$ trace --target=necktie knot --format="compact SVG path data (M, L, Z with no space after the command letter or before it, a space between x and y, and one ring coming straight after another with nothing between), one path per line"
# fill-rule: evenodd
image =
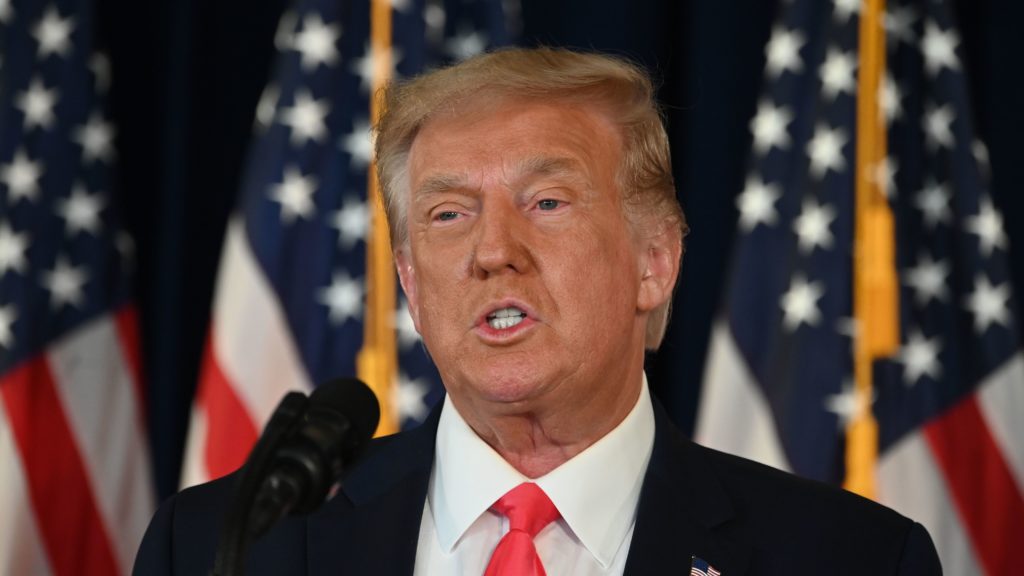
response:
M493 510L508 518L510 523L510 531L521 531L526 533L533 539L543 528L560 517L558 510L541 488L533 483L522 483L505 494L492 506Z

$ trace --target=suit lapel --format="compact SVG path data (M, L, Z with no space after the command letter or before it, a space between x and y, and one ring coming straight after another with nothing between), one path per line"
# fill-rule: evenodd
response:
M674 574L688 574L692 555L702 558L726 576L739 576L745 573L750 553L748 548L730 540L716 529L736 516L731 500L703 455L675 429L661 405L655 399L654 406L656 427L654 447L641 492L636 521L625 570L627 576Z
M372 574L383 576L407 576L413 573L420 526L433 461L434 443L440 410L440 402L429 418L416 430L380 441L362 460L352 475L345 479L343 489L321 512L311 515L307 523L307 573L311 575Z

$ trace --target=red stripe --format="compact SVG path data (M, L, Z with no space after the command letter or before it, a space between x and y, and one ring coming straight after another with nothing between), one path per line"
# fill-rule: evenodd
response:
M119 336L121 350L133 380L139 410L138 414L143 415L147 413L146 407L147 395L143 377L140 346L141 340L139 332L138 315L134 305L126 305L114 314L115 325Z
M53 570L56 575L112 575L120 573L109 538L92 492L84 464L58 396L53 377L44 357L24 363L0 379L0 393L5 404L16 444L24 466L30 499Z
M948 484L954 500L980 561L989 575L1013 574L1019 561L1015 559L1015 551L1024 541L1024 497L1018 489L1012 474L982 416L975 396L971 396L925 427L925 434Z
M213 352L212 337L207 340L203 369L199 384L198 401L201 410L205 411L207 422L207 429L204 449L205 463L211 478L216 478L232 472L241 466L258 437L256 425L221 369Z

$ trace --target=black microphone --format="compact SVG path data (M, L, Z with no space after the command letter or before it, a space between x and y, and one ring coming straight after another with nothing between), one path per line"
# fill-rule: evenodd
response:
M333 486L339 482L345 469L359 454L373 435L379 419L379 405L373 392L358 379L344 378L321 385L309 397L297 392L290 392L279 404L239 474L233 498L226 514L212 574L219 576L243 575L245 552L249 543L264 533L287 514L307 514L322 505Z
M250 513L249 532L253 539L263 534L275 523L288 514L306 514L315 510L325 501L331 488L340 480L346 464L350 463L372 437L379 421L379 405L373 392L361 380L349 378L336 380L320 386L311 394L302 422L297 425L291 435L285 439L272 457Z

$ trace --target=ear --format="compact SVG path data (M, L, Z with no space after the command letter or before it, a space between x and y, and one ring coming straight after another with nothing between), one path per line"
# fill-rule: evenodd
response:
M675 226L664 226L656 235L642 239L641 270L640 285L637 300L637 308L639 312L650 312L671 299L679 272L682 249L682 240L680 231Z
M395 261L400 283L407 300L409 313L413 320L416 330L421 333L420 327L419 308L416 274L408 247L404 247L397 250L395 254Z

